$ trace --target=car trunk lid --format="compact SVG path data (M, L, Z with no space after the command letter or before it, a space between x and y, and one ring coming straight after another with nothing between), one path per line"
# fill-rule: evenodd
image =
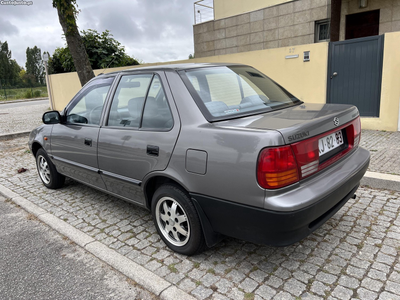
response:
M302 104L293 107L249 117L220 122L218 126L226 126L240 128L263 130L276 130L280 132L287 146L263 149L260 154L258 164L258 180L261 186L268 188L279 188L310 176L332 164L348 153L353 148L358 146L361 130L358 110L355 106L345 105L319 104Z
M354 106L349 105L327 104L302 104L291 107L275 111L257 115L241 118L226 121L218 122L221 126L240 127L251 129L278 130L282 135L286 144L290 144L296 142L327 132L349 122L359 116L358 109Z

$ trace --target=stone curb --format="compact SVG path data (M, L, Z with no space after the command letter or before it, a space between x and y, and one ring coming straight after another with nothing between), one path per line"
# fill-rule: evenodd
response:
M161 299L168 300L195 300L195 298L170 283L164 279L115 251L109 248L100 242L97 241L85 233L79 230L34 204L28 200L22 197L0 184L0 194L14 202L28 212L34 215L43 222L61 234L67 237L78 245L115 269L140 285L145 289L153 293Z
M361 181L361 185L366 186L372 187L373 188L386 189L391 190L400 191L400 176L396 175L387 174L367 171L365 175L362 179Z
M17 132L5 134L0 135L0 140L8 140L20 137L29 136L29 135L31 131L20 131L22 132Z
M5 101L0 101L0 104L6 104L15 103L24 102L37 101L42 100L46 100L50 99L47 97L43 97L45 98L40 98L28 99L24 99Z

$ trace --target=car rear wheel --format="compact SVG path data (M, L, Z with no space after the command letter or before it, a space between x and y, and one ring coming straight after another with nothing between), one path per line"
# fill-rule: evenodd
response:
M205 241L201 226L200 220L198 216L195 208L186 191L174 185L166 184L158 188L153 196L152 205L152 213L154 222L158 232L162 239L173 251L186 255L193 255L202 252L205 248Z
M63 186L65 180L64 176L58 173L54 165L49 158L47 154L43 149L39 149L36 154L36 163L38 172L41 180L46 187L51 189L55 189L59 188Z

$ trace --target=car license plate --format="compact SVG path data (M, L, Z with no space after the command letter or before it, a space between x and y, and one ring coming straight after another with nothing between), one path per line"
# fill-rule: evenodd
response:
M344 142L341 130L336 132L319 139L319 155L321 156L335 149L344 143Z

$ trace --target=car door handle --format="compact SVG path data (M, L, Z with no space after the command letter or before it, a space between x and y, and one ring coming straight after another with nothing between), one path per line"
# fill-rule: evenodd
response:
M85 138L84 140L84 144L91 147L92 145L92 139Z
M147 154L153 156L158 156L159 154L159 147L157 146L151 145L147 145Z

